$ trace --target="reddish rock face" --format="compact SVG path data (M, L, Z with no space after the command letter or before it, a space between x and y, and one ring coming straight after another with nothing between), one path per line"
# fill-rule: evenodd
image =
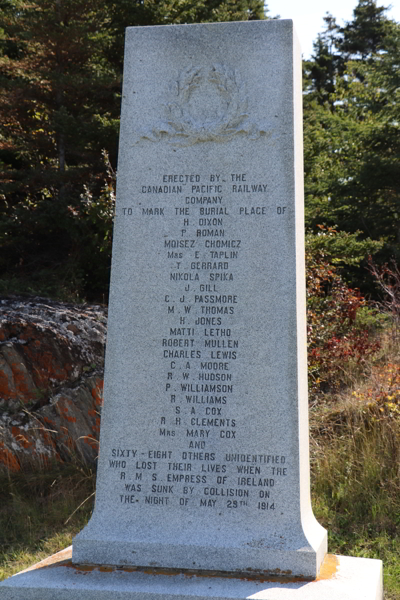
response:
M67 461L77 455L86 463L93 463L97 455L102 395L105 340L107 315L105 307L65 304L41 298L26 299L0 299L0 467L16 471L25 465L40 466L52 460Z

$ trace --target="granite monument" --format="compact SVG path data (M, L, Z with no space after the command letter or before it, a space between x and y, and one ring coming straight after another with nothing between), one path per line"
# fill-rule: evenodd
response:
M207 569L237 572L284 573L315 577L326 552L326 533L313 518L310 502L307 407L301 84L301 58L290 20L127 29L116 217L107 348L105 393L95 511L91 521L74 541L73 561L87 563Z
M39 568L10 583L7 591L36 589L47 573L40 599L71 599L77 591L84 600L105 598L194 598L344 598L366 575L373 599L380 598L380 562L332 558L334 568L328 569L326 532L313 517L310 499L308 435L301 89L301 56L291 20L135 28L127 30L105 382L95 511L90 522L73 541L72 564ZM0 598L23 598L0 588Z

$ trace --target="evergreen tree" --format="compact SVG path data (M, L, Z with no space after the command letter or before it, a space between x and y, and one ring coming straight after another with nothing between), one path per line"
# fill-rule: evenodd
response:
M358 232L359 238L380 241L383 247L380 256L383 261L393 257L400 258L400 144L399 131L400 113L399 80L400 48L400 25L391 20L385 24L385 37L381 44L381 50L374 54L370 52L364 60L359 56L344 63L343 72L336 74L334 92L329 95L330 105L319 102L320 97L313 91L305 95L305 158L306 222L311 231L318 231L317 226L323 224L354 234Z
M101 153L105 147L115 157L118 111L119 75L108 61L106 53L111 40L107 29L108 16L101 0L88 0L83 3L76 0L38 0L28 5L16 0L9 0L3 15L3 53L0 63L0 75L3 91L0 102L3 124L0 151L0 159L3 163L2 187L3 211L0 234L7 250L2 267L22 276L35 270L38 263L49 279L54 272L66 273L66 262L71 264L71 276L83 280L87 279L87 273L72 274L74 264L81 271L81 258L77 262L75 256L85 257L86 249L81 243L78 219L87 208L81 203L85 186L100 196L106 184L107 173ZM87 248L93 251L89 230Z
M0 241L5 249L0 260L0 277L22 281L22 288L60 295L63 286L90 297L99 297L107 288L113 206L113 183L116 161L124 35L125 27L133 25L152 25L264 18L264 8L261 0L181 0L56 0L0 0L0 115L1 123L0 138L1 192Z
M376 54L380 50L384 49L385 43L385 39L388 33L388 28L389 22L385 15L388 9L382 6L377 6L376 0L359 0L358 4L353 11L353 20L340 29L341 38L338 39L338 50L345 56L345 60L358 58L364 60L372 54Z
M379 51L385 51L385 45L391 34L394 22L388 19L385 15L388 9L376 5L376 0L359 0L358 4L353 11L353 20L347 23L343 27L339 27L334 17L328 13L324 18L325 24L325 30L318 36L314 46L314 53L310 61L306 61L305 70L306 78L308 85L308 92L313 92L319 103L323 104L328 101L332 110L334 110L334 103L330 100L330 96L335 90L335 84L337 76L342 76L346 68L346 63L350 60L363 62L369 57L372 61Z
M333 18L328 12L324 19L326 26L323 33L318 35L316 42L313 45L314 53L310 61L306 62L305 69L310 85L319 104L323 105L326 101L331 104L329 99L335 90L335 82L339 67L342 60L341 55L336 51L337 37L339 28L334 17Z

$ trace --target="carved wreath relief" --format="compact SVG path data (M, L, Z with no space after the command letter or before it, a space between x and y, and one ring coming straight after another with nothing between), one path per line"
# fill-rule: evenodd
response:
M157 141L163 138L174 145L189 146L199 142L218 141L230 141L235 135L244 134L255 139L267 133L266 129L262 129L252 122L248 113L248 104L244 88L236 72L223 65L216 64L211 67L190 67L182 72L173 87L176 100L165 105L166 119L149 131L139 133L138 139L147 139L153 141Z

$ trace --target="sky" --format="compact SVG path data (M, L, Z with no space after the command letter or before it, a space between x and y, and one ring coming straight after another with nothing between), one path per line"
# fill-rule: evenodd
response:
M343 25L345 21L352 20L353 11L359 0L267 0L266 3L269 9L268 16L273 17L279 15L284 19L293 19L296 31L300 40L303 56L306 59L310 57L313 52L312 42L316 40L318 33L322 32L325 24L323 18L326 12L330 12L336 19L339 25ZM392 6L391 10L386 13L387 17L400 22L400 0L393 0L389 1L381 0L377 2L378 6Z

